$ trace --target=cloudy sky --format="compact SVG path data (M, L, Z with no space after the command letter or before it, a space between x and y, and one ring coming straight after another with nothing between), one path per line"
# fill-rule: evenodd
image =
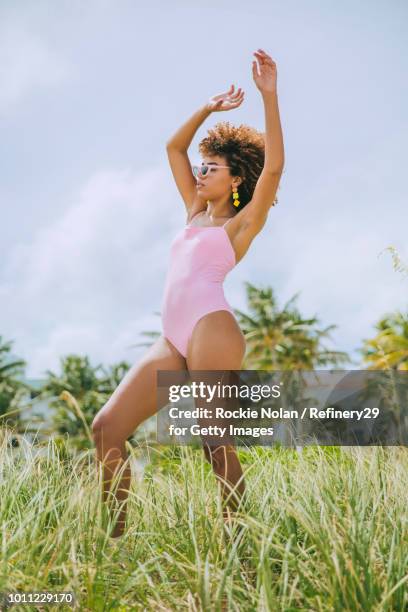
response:
M372 336L377 319L387 312L408 309L408 280L393 269L391 255L384 249L392 244L408 263L406 166L408 133L407 45L406 28L408 5L401 0L328 2L323 0L249 3L243 0L194 3L185 1L140 3L128 0L13 2L5 0L0 4L1 237L0 250L0 335L14 342L14 353L28 360L27 375L40 378L48 368L58 370L60 357L70 352L88 354L94 363L135 362L145 349L131 346L143 340L140 331L161 329L159 315L170 242L185 220L184 208L166 159L165 142L177 128L211 96L229 88L231 82L245 90L245 102L236 110L213 114L198 130L189 152L192 162L200 161L197 146L209 127L221 119L265 129L262 99L251 78L252 52L260 47L272 55L278 67L278 95L285 142L286 167L278 194L279 202L246 256L225 280L225 294L232 307L246 310L245 279L259 286L273 286L280 307L298 291L297 306L306 318L317 314L323 327L336 323L329 348L348 351L355 360L362 339Z

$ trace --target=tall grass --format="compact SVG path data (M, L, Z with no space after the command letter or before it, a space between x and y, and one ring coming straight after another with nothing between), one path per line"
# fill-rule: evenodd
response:
M132 459L147 451L150 461L142 477L134 478L129 498L127 531L123 537L113 540L106 536L109 516L101 502L93 451L71 455L66 444L56 445L52 437L39 453L38 448L22 441L19 450L11 447L11 433L2 429L0 452L1 478L1 591L20 590L74 591L81 610L358 610L370 611L403 610L407 608L407 565L408 453L406 448L362 448L308 447L300 454L290 449L272 448L239 449L247 487L245 502L230 531L223 523L218 485L201 451L186 447L152 447L132 449Z

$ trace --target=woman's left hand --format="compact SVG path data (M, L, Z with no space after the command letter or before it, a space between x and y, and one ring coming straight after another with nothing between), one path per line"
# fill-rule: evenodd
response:
M252 63L252 71L254 82L261 93L271 93L276 91L277 85L277 74L276 65L270 56L261 49L258 49L258 51L254 53L259 63L260 74L258 74L257 63L254 59Z

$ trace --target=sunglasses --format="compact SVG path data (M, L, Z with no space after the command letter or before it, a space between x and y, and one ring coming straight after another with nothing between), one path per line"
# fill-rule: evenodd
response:
M209 175L212 171L217 169L218 168L230 168L230 166L218 165L210 165L202 164L201 166L195 165L192 166L192 171L194 176L197 177L200 173L202 177L203 176Z

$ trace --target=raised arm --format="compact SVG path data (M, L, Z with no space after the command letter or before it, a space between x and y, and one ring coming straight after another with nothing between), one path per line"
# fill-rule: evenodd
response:
M192 167L188 156L187 151L196 132L205 119L213 112L230 110L240 105L243 99L243 93L240 88L235 92L232 84L230 90L216 95L212 97L181 126L171 139L167 141L166 146L167 153L171 169L178 189L184 201L187 212L189 212L194 202L199 198L196 188L196 181L192 173ZM203 200L203 208L205 208L205 200Z
M196 181L193 175L190 161L188 156L187 151L196 132L200 126L212 112L206 104L197 111L186 121L166 144L166 148L170 166L178 189L183 199L188 212L193 203L197 193L196 186Z
M264 224L270 208L274 204L277 191L284 165L284 145L279 113L277 93L277 78L276 65L272 58L260 49L255 53L260 65L260 74L258 74L256 60L252 65L253 77L256 85L261 93L265 112L265 156L264 167L259 177L251 200L241 212L245 215L246 222L250 222L254 231L259 230Z

